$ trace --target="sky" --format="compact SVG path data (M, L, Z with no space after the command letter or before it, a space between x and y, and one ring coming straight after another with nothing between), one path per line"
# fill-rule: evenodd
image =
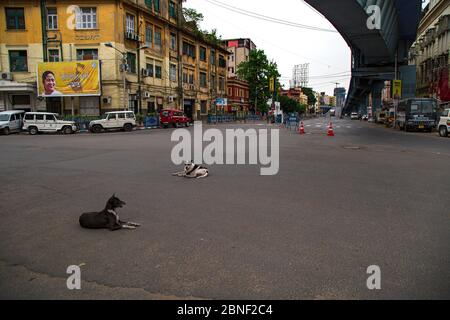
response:
M187 0L183 6L187 8L193 8L205 15L200 27L204 30L216 29L223 39L242 38L251 38L259 49L263 49L270 60L274 60L278 65L281 76L280 82L288 88L294 65L306 63L310 64L310 79L309 84L314 90L332 95L338 81L338 86L348 88L350 79L350 72L351 54L350 49L339 33L318 31L283 25L257 19L236 13L215 5L214 1L263 15L305 25L326 29L335 30L333 26L322 15L311 8L302 0L200 0Z

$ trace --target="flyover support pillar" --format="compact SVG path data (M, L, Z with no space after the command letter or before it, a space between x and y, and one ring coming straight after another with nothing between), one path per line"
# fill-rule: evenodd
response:
M371 92L372 100L372 109L373 113L382 109L382 91L384 87L384 81L375 81L372 86Z

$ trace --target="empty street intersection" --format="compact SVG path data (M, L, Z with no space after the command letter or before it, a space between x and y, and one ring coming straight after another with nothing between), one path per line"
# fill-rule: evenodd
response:
M123 133L30 136L23 133L0 138L1 201L0 248L0 298L5 299L17 298L120 299L309 299L450 298L449 170L450 142L436 134L404 133L361 121L333 120L335 137L326 136L328 119L318 118L304 122L306 134L262 123L203 126L207 128L280 129L280 170L276 176L259 176L259 165L210 165L210 177L203 179L183 179L170 175L181 168L171 163L171 129L145 130ZM143 225L136 230L86 230L78 225L80 213L103 210L106 200L114 193L128 204L118 210L121 219L139 222ZM70 265L81 266L81 290L67 290L67 270ZM381 290L369 290L367 267L377 265L381 271Z

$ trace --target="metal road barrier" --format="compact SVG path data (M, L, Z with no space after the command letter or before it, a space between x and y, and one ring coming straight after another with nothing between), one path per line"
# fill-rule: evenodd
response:
M67 120L75 122L75 124L77 127L79 132L85 132L89 131L89 124L91 120L84 119L80 118L68 118Z
M291 116L286 119L286 129L293 130L291 129L298 130L299 126L299 118L298 118L294 116Z
M259 115L249 114L247 117L247 121L261 121L262 119L263 118Z
M207 120L208 124L215 123L225 123L232 122L236 121L236 117L233 115L208 115L208 116Z
M146 116L143 121L144 127L147 128L156 128L160 127L160 121L159 117L150 117Z

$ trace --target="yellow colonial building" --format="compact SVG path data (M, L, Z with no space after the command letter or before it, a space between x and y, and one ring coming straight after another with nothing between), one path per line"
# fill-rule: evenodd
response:
M227 50L218 43L208 40L193 29L189 28L182 14L182 0L104 0L100 1L86 0L73 1L61 0L7 0L0 3L0 111L10 109L45 110L65 114L98 115L107 111L128 109L144 115L165 108L183 109L187 115L197 119L208 114L216 98L226 97L226 68ZM38 98L36 87L38 79L36 73L38 62L80 61L81 60L101 60L101 96Z

